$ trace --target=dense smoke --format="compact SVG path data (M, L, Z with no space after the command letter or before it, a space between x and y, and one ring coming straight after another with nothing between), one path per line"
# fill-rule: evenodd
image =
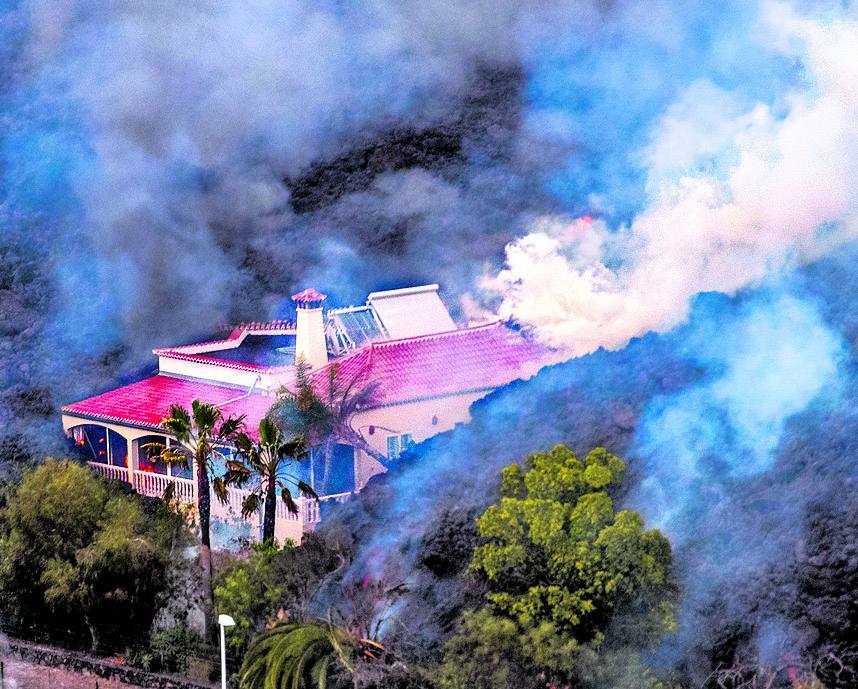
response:
M801 68L799 82L773 95L772 103L749 102L705 79L695 81L669 107L653 129L650 141L640 153L646 169L647 204L628 225L611 231L602 223L539 220L533 232L507 247L507 269L484 284L502 295L501 313L532 325L543 339L579 355L603 346L614 349L649 331L670 329L686 318L692 296L707 291L733 293L782 270L824 254L856 237L858 204L853 181L858 170L858 97L855 90L858 23L845 19L818 21L799 17L786 5L770 4L757 21L760 41Z
M818 541L821 528L836 542L856 536L846 514L855 507L857 420L854 413L855 358L850 345L858 331L839 311L820 306L838 287L816 277L836 273L840 260L826 259L809 266L790 281L735 296L704 295L693 300L689 323L670 333L636 339L619 352L602 351L545 369L530 381L514 383L475 404L471 423L419 445L386 482L370 490L325 527L356 534L358 555L345 581L358 581L367 576L390 586L403 582L409 592L395 601L379 599L378 613L391 636L404 629L415 645L431 649L450 633L456 612L474 599L460 575L473 542L473 518L497 497L499 472L502 466L563 441L583 454L593 446L605 446L629 460L632 477L622 504L641 510L648 522L665 530L675 550L683 592L679 632L666 640L652 661L665 670L684 665L689 677L700 683L717 662L733 663L737 647L747 658L778 662L788 655L813 657L826 642L844 642L840 629L858 623L848 606L840 609L833 603L809 616L814 604L803 577L822 577L816 596L835 599L854 569L842 561L837 547ZM320 606L339 605L336 583L319 602ZM721 659L711 656L718 644L733 644ZM818 523L816 536L807 526ZM854 273L845 287L856 285Z
M686 596L677 649L694 644L706 601L731 599L743 577L799 558L815 502L848 503L853 487L853 404L856 260L848 245L856 232L858 25L851 5L831 2L487 2L128 2L12 0L0 9L0 446L2 467L59 445L58 405L134 377L153 365L148 349L197 336L222 322L288 315L290 291L313 284L341 304L362 300L368 290L440 280L458 316L511 315L567 354L584 356L499 392L475 407L473 424L425 444L373 502L372 490L345 517L361 536L353 574L406 579L414 592L396 613L435 640L461 592L422 549L438 530L456 530L494 497L490 481L502 465L562 441L583 452L601 443L631 460L630 502L670 535L678 551ZM807 638L786 610L777 610L750 633L763 649L771 638ZM724 614L739 618L747 601L736 599ZM796 577L786 572L784 587L797 591Z
M787 95L804 93L803 46L776 45L774 39L793 34L820 42L788 9L743 3L651 3L548 0L532 3L363 2L135 3L17 0L2 9L0 52L0 201L3 271L4 397L0 410L7 445L49 447L56 407L151 365L150 348L196 337L222 322L289 315L288 293L311 282L339 303L357 302L371 289L440 280L458 315L493 311L500 297L504 313L539 322L515 306L530 284L493 296L474 286L481 275L501 269L505 244L531 229L565 226L583 212L599 216L571 268L587 263L633 264L633 256L602 256L607 236L620 252L635 248L623 243L652 190L693 158L702 165L746 123L742 115L756 102L776 135ZM663 145L695 137L702 121L712 140L670 160ZM664 303L641 327L665 327L676 315ZM621 338L636 330L617 317ZM780 17L785 29L760 14ZM676 296L684 299L704 282Z
M470 3L467 8L443 2L319 3L281 1L168 3L22 0L4 4L0 18L0 220L2 228L3 399L0 408L5 458L56 447L56 409L63 403L103 389L152 365L149 349L199 336L224 322L289 316L289 294L311 282L341 304L360 301L371 289L439 280L451 298L471 285L486 261L499 264L504 246L523 225L522 217L558 205L540 187L545 164L533 145L520 151L523 74L520 57L523 31L541 31L559 16L602 13L585 3Z

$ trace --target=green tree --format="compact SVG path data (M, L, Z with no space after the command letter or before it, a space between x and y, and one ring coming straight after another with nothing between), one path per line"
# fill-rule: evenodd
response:
M182 405L175 404L170 406L170 416L163 420L163 424L179 444L169 446L158 443L151 443L146 446L157 450L161 460L167 463L180 465L186 468L190 465L195 473L201 546L200 558L204 583L203 600L207 607L206 615L207 635L212 629L213 597L210 540L211 501L210 488L219 499L225 502L227 497L224 479L218 475L213 460L219 453L217 448L232 443L242 427L244 416L223 418L222 410L213 405L194 400L190 414ZM164 496L165 503L172 500L173 484L169 484Z
M580 461L570 449L560 445L550 451L528 457L525 470L515 464L503 469L500 503L490 506L477 521L482 543L474 551L470 572L486 581L486 606L465 616L459 634L448 643L441 672L444 687L538 687L547 683L598 686L608 674L623 674L618 657L632 658L674 628L676 589L672 576L672 557L669 543L658 530L645 530L642 518L633 511L615 511L612 496L623 481L626 468L621 459L598 447Z
M290 512L297 514L299 509L286 483L291 483L299 492L310 498L319 499L310 486L287 471L290 466L306 456L303 439L299 437L288 440L271 418L266 416L260 421L258 429L259 442L254 442L248 434L241 432L234 438L238 454L237 459L227 462L227 471L224 480L227 485L233 484L241 487L255 478L257 483L243 501L242 516L246 517L263 508L263 542L273 543L276 523L276 506L278 487L282 499Z
M352 428L351 421L357 412L373 404L377 396L377 383L365 384L361 372L346 380L339 374L340 370L335 362L326 368L323 376L313 376L304 360L299 360L296 367L296 378L294 390L283 387L279 393L279 399L271 411L278 425L287 436L303 436L311 447L321 447L324 458L324 469L319 493L325 494L330 477L335 445L340 442L359 449L379 461L386 461L386 457L370 446L359 432Z
M216 578L215 599L219 611L229 614L236 620L237 625L227 637L233 656L242 657L252 638L260 633L271 623L279 619L298 620L308 618L310 601L326 575L347 565L351 555L348 546L331 533L306 533L299 548L289 545L279 548L269 543L254 545L248 555L234 557L219 570Z
M250 647L244 659L240 674L241 689L304 689L349 686L345 678L353 671L355 653L359 643L346 630L329 622L304 622L300 623L279 623L258 638Z
M79 619L85 621L93 650L127 648L145 638L165 589L171 544L180 520L162 505L148 509L140 496L122 494L117 486L108 485L74 462L49 460L26 475L9 500L3 519L3 534L0 540L0 589L6 613L19 629L43 629L62 642L74 637Z

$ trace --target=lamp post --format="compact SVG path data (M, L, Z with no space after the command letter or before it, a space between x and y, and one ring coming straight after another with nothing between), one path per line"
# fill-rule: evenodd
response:
M227 689L226 678L227 678L226 661L225 632L225 628L228 627L235 626L235 621L231 616L224 614L220 614L218 617L218 623L220 627L220 641L221 663L221 689Z

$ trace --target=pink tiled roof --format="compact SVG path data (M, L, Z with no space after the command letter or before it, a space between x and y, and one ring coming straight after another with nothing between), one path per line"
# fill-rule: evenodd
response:
M326 299L327 297L313 288L308 288L291 296L292 300L302 303L322 301Z
M162 375L156 375L135 383L63 407L63 413L87 418L143 427L160 428L162 419L167 415L171 404L180 404L189 410L194 399L220 406L225 417L247 415L246 424L248 432L255 431L259 422L274 402L275 398L260 394L241 397L247 392L243 389Z
M285 320L274 320L261 322L249 322L233 327L227 338L164 348L157 348L152 350L154 354L165 357L197 361L232 368L247 370L260 370L266 368L258 366L211 357L204 356L203 352L210 351L215 346L222 346L223 350L238 347L245 334L259 334L276 333L286 330L292 330L296 327L294 322Z
M342 386L355 381L356 386L377 383L373 407L470 391L488 390L533 374L546 363L548 351L500 322L421 337L375 342L314 372L313 379L322 389L328 379L330 367L335 365L337 378Z
M344 385L378 383L371 406L381 406L466 392L486 391L534 373L547 361L547 350L508 328L500 321L486 325L425 336L372 343L314 372L313 379L321 393L326 386L331 366L336 366L337 379ZM143 380L64 407L63 414L142 427L159 428L171 404L179 404L189 409L194 399L218 405L226 416L246 415L247 431L253 432L276 399L262 394L245 395L245 389L159 374Z

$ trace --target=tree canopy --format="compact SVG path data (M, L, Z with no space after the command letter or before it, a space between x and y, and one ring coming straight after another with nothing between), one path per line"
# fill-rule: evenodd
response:
M544 687L546 682L596 687L606 672L621 673L618 658L626 665L642 650L673 629L676 588L672 579L671 545L658 530L646 530L641 515L628 510L615 511L613 498L625 475L626 463L602 448L593 449L582 462L569 448L560 445L547 452L529 456L524 469L515 463L503 470L500 501L487 509L477 521L481 543L474 551L470 571L487 585L486 605L464 615L460 633L448 642L441 683L448 687Z
M267 416L260 421L258 428L259 442L254 442L247 433L240 432L235 435L235 442L238 453L235 459L227 462L227 471L223 479L227 486L233 484L243 488L247 482L253 482L242 504L242 516L246 517L262 508L263 514L263 542L273 543L275 537L277 489L289 512L297 514L299 509L287 484L291 484L299 493L311 498L319 499L312 487L288 471L292 464L304 460L307 455L302 437L287 438L271 418Z
M310 369L302 358L296 365L294 389L280 388L277 401L270 413L286 437L303 437L310 448L321 448L324 459L324 470L318 488L320 494L326 493L331 475L334 445L339 441L359 449L380 461L386 461L385 457L374 449L351 424L354 415L361 409L371 405L375 402L378 384L366 381L360 374L346 380L338 374L339 369L336 363L328 367L325 386L314 383Z
M6 618L20 630L39 625L47 634L62 637L82 633L80 621L84 621L94 649L108 646L117 638L128 644L147 634L164 589L172 539L179 524L178 518L163 506L123 492L92 475L87 468L71 462L50 460L26 474L2 513L2 534L0 538L0 597Z

